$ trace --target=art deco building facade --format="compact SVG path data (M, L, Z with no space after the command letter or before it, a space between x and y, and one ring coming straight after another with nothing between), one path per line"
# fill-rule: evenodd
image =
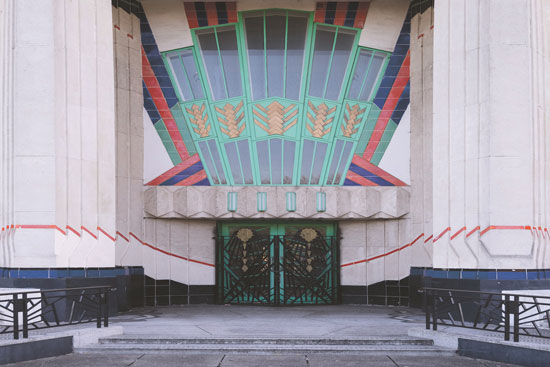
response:
M102 284L116 285L118 307L195 303L318 304L354 303L417 305L417 289L425 284L483 290L546 288L550 287L550 149L550 3L543 0L391 0L320 2L312 0L205 2L171 0L0 0L1 139L0 144L0 287L53 288Z

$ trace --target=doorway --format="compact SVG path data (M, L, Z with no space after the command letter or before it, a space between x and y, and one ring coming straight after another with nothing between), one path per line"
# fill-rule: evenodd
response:
M322 304L338 304L339 273L338 269L339 259L339 246L337 234L337 227L336 223L288 222L234 222L218 224L217 253L217 278L218 302L229 304L258 304L281 305Z

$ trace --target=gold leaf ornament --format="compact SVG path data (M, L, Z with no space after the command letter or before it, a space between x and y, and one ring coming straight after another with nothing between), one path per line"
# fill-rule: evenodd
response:
M332 122L334 118L327 118L327 116L335 112L336 106L329 109L325 103L321 103L316 108L310 100L308 103L309 108L313 114L313 116L308 110L307 116L311 124L306 124L306 127L313 137L317 138L321 138L326 135L330 133L332 127L328 127Z
M306 261L307 265L306 267L306 271L310 272L313 270L312 263L313 257L312 259L311 252L311 242L317 238L318 236L318 232L311 228L306 228L301 231L300 235L307 243L307 257Z
M253 232L251 229L247 228L242 228L236 233L237 238L243 242L243 255L242 262L243 264L241 268L244 273L248 270L248 266L246 265L248 260L247 257L247 243L253 236Z
M351 108L348 102L346 105L346 111L344 114L344 119L345 123L341 127L343 136L350 138L356 133L358 132L358 128L355 128L355 125L361 124L362 116L366 110L366 108L360 109L359 104L356 104Z
M185 108L189 115L191 116L190 119L191 124L196 126L192 127L194 132L196 133L202 138L208 137L212 126L208 122L209 116L205 111L206 105L202 103L202 107L196 104L192 104L191 108Z
M298 108L292 112L288 113L297 105L291 104L285 108L283 105L276 101L274 101L265 108L260 104L256 104L253 112L255 116L254 120L255 124L265 131L270 135L282 135L297 123L297 118Z
M244 122L239 126L244 117L244 112L240 112L243 106L243 100L235 107L229 103L228 103L222 108L216 106L215 108L218 113L224 117L218 117L218 121L226 127L221 127L221 131L226 135L231 138L235 138L239 137L246 127L246 123Z

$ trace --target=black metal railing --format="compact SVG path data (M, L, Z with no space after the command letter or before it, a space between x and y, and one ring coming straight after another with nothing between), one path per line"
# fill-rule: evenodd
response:
M310 237L301 237L301 229L294 235L281 235L255 234L245 241L235 236L217 236L216 278L218 303L281 305L318 304L338 304L339 278L339 238L335 236L322 236L318 231Z
M518 342L520 335L541 338L550 338L550 297L524 294L515 294L436 288L423 288L418 291L423 293L423 304L426 315L426 329L437 330L438 325L458 327L504 333L504 340L508 341L512 333L514 342Z
M13 338L18 339L21 331L24 338L28 338L28 331L71 325L96 322L98 328L109 326L108 310L110 286L100 286L98 287L88 287L30 291L22 292L0 293L0 334L6 334L13 333Z

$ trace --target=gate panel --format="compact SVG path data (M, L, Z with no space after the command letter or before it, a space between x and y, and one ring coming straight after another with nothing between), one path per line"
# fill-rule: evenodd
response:
M280 264L282 270L281 295L281 303L286 304L332 304L337 302L337 278L335 274L335 268L336 260L334 255L337 251L334 245L334 237L323 237L320 232L312 228L305 228L297 231L294 236L282 236L283 254Z
M248 304L252 303L269 304L274 302L274 273L273 268L275 264L273 257L274 242L272 238L264 233L244 227L234 232L231 237L221 237L222 247L222 257L223 263L217 266L223 266L223 288L222 303Z

